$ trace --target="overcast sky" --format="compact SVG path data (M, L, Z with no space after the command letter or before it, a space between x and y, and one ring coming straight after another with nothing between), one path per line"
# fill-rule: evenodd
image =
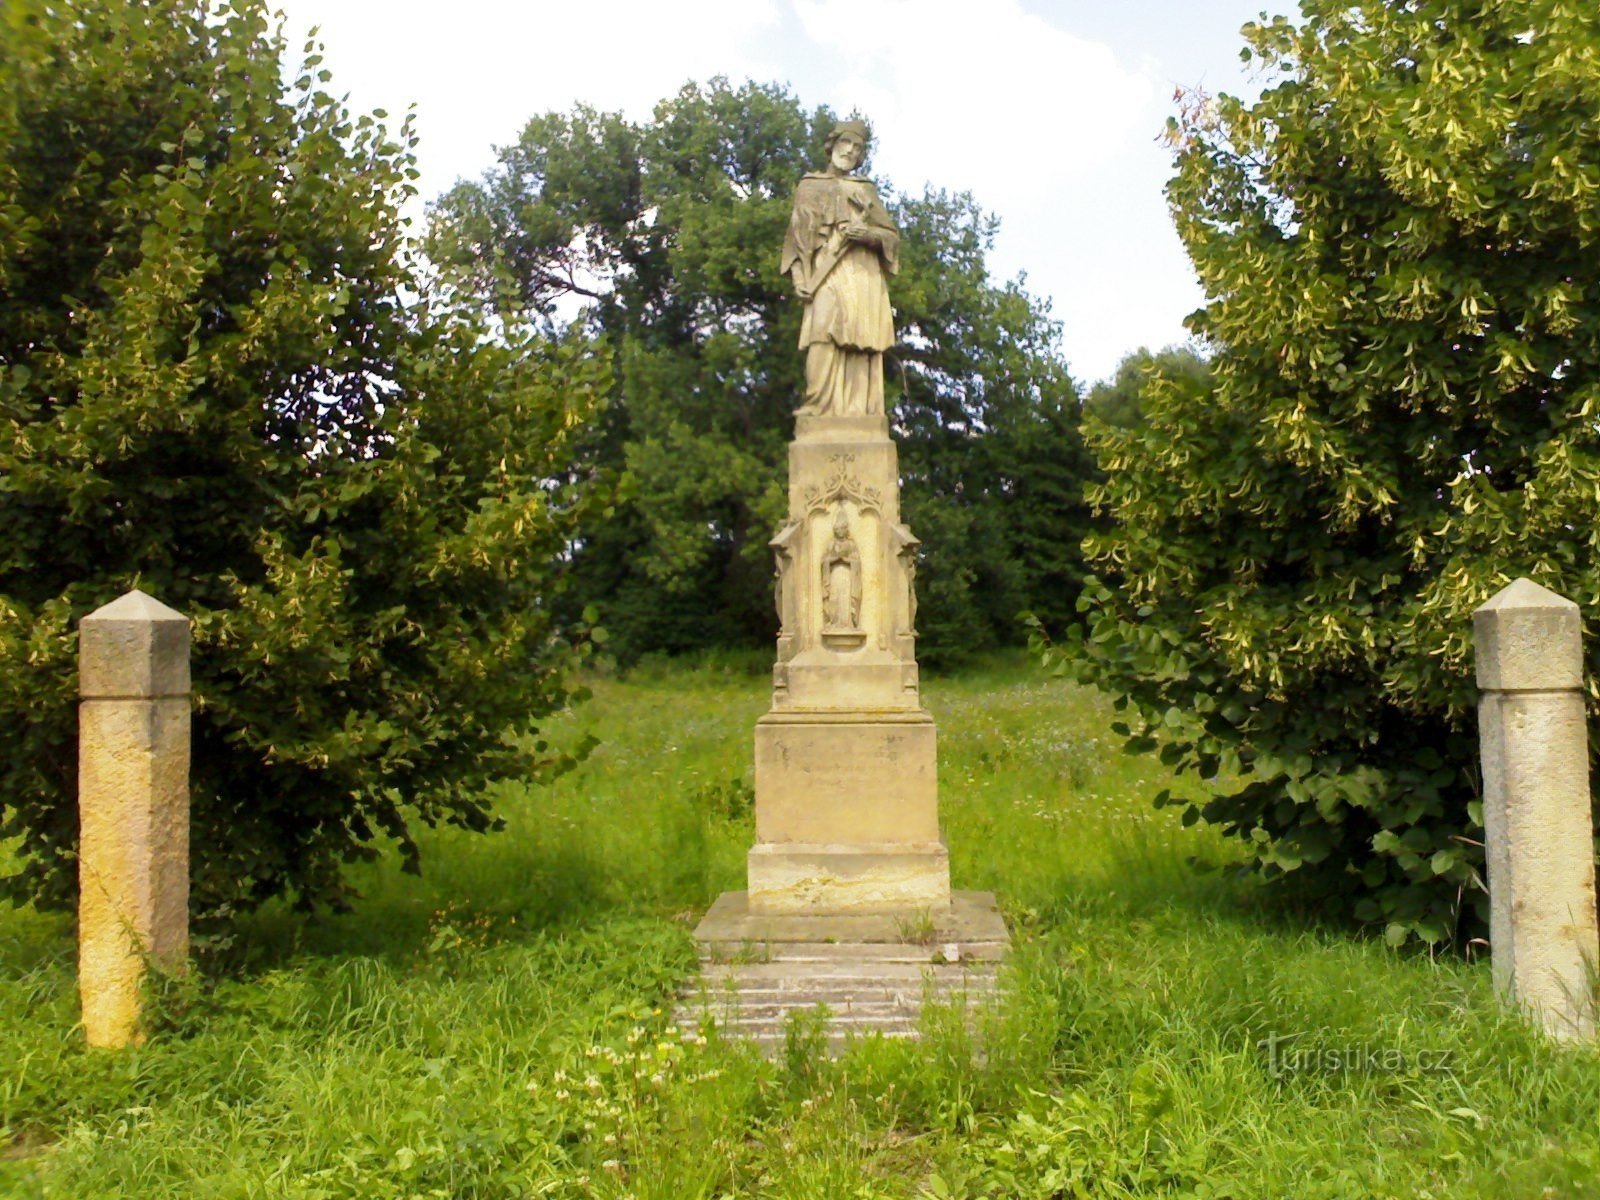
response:
M1073 373L1084 384L1106 377L1126 352L1184 341L1182 318L1203 300L1167 216L1162 191L1171 159L1158 140L1177 85L1251 94L1260 86L1239 63L1239 26L1260 16L1259 0L455 0L279 0L296 55L308 27L318 25L334 87L358 110L386 107L394 118L416 103L422 192L430 198L461 177L476 177L493 163L495 146L513 143L529 116L582 103L641 119L684 83L718 76L788 84L806 107L859 108L874 124L874 172L901 191L918 194L925 183L970 192L1002 221L990 267L1000 279L1026 272L1028 289L1051 302ZM1270 12L1296 12L1294 4L1276 3Z

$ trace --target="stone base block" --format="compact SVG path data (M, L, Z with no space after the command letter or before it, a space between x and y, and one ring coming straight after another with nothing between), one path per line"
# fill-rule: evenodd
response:
M764 915L750 912L746 892L723 892L695 930L701 964L700 976L681 989L674 1019L684 1032L699 1035L714 1027L720 1037L744 1040L765 1054L781 1054L792 1038L791 1023L798 1017L821 1022L826 1053L843 1054L865 1039L920 1039L926 1005L936 1004L945 1010L941 1023L958 1011L976 1040L989 1028L984 1014L1005 1000L1005 982L1001 967L1011 942L992 892L956 892L944 911L910 920L884 915Z
M803 843L832 846L885 843L930 844L940 842L937 803L936 730L932 718L923 710L907 713L770 714L757 723L755 738L756 833L758 843Z
M722 892L693 933L703 955L714 961L780 954L824 963L840 957L889 962L934 961L995 961L1005 957L1011 939L993 892L952 891L948 908L929 908L925 922L921 913L905 914L816 914L766 913L752 911L747 891ZM803 955L798 947L810 947Z
M799 720L817 711L863 712L921 720L930 719L920 703L918 670L911 657L914 652L914 638L897 638L887 651L872 645L842 652L828 649L804 651L790 660L779 664L782 686L774 690L773 712Z
M748 855L748 909L754 914L916 914L923 911L944 912L951 904L948 853L942 841L839 844L757 842Z
M890 440L887 416L883 414L860 415L818 414L801 411L796 414L795 441L801 443L819 442L882 443Z

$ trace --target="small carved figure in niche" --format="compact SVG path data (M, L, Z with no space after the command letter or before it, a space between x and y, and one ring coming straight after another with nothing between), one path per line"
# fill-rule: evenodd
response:
M853 174L864 160L871 134L864 122L851 120L838 123L824 142L830 165L823 171L808 173L799 183L781 257L781 271L791 277L797 295L805 302L799 344L807 359L804 413L849 415L880 414L884 411L882 356L896 341L885 276L898 273L899 234L871 182Z
M917 554L920 542L904 524L891 524L889 531L895 554L900 562L905 583L905 624L900 633L916 636L917 599L915 585Z
M905 547L902 553L907 591L907 605L908 609L907 632L914 636L916 632L917 598L915 585L916 567L916 546Z
M791 519L769 543L775 554L774 595L775 608L780 624L780 634L789 633L788 615L785 602L785 594L788 572L793 556L793 542L802 522Z
M824 631L855 631L860 629L859 619L862 590L862 574L860 553L850 533L848 516L842 506L837 510L833 526L833 537L822 557L821 567Z

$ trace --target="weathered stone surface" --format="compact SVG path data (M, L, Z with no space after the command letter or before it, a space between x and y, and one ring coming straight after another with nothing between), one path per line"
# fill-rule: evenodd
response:
M79 694L84 698L183 696L189 695L189 619L137 589L83 617L79 627Z
M840 958L926 962L1000 958L1010 938L993 892L953 891L948 906L900 913L771 913L752 908L747 892L735 891L721 894L694 931L703 954L723 959L752 953L776 955L786 962Z
M1479 678L1507 686L1486 689L1479 707L1487 859L1491 905L1491 965L1498 994L1522 1007L1553 1036L1564 1039L1592 1036L1595 1028L1594 972L1600 957L1588 775L1588 746L1576 605L1521 579L1475 613Z
M753 912L800 914L856 913L905 914L948 907L950 894L948 854L942 841L923 843L758 843L750 850L747 862L749 903Z
M1525 578L1518 578L1474 612L1474 633L1478 687L1486 690L1507 691L1582 688L1581 618L1577 604Z
M852 714L854 720L815 720L800 714L769 715L757 724L755 739L755 784L757 797L757 838L761 843L896 842L926 843L939 841L935 726L929 714L918 712L900 720L870 713Z
M790 460L793 465L796 454L794 446L805 446L817 443L837 443L865 445L874 445L890 440L887 414L846 416L842 415L820 415L801 412L796 414L795 437L790 453Z
M714 1030L722 1036L748 1041L766 1053L782 1050L796 1017L820 1021L822 1051L841 1054L857 1040L870 1037L919 1038L927 1005L946 1005L967 1022L1002 997L998 961L1010 940L991 893L958 892L938 920L915 924L883 915L770 916L750 912L743 893L725 893L695 931L702 953L700 976L682 989L674 1020L688 1033Z
M772 711L758 723L755 739L757 843L749 855L749 906L764 912L904 913L949 905L949 870L938 821L936 726L921 703L915 652L915 562L918 541L899 521L898 465L886 422L875 416L802 414L790 455L790 521L772 542L778 556L777 601L781 622Z
M188 621L142 594L133 593L85 618L79 627L86 695L80 707L79 767L80 809L79 980L86 1038L91 1046L117 1047L140 1038L139 990L149 961L174 969L181 967L188 953L189 804L190 704L188 696ZM124 689L150 688L148 696Z
M897 454L884 426L866 438L853 429L867 418L811 417L805 435L791 443L789 466L789 521L772 541L777 558L776 602L781 622L773 711L921 711L915 655L915 560L918 541L900 521ZM846 621L830 608L829 594L850 585L860 597ZM831 557L842 521L853 555L848 572ZM822 436L835 423L850 426L848 439Z

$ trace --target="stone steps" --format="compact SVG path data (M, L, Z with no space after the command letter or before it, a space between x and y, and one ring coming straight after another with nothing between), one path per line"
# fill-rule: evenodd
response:
M792 1021L826 1011L820 1030L824 1052L836 1056L861 1037L917 1039L925 1004L963 1005L970 1013L999 997L998 969L1009 948L1009 935L991 893L957 892L948 911L914 921L883 915L752 915L744 893L723 893L695 931L701 952L699 975L680 989L674 1020L688 1033L712 1026L723 1036L746 1040L768 1055L783 1051ZM906 936L919 924L922 937Z
M821 1003L837 1008L862 1003L886 1003L907 1004L929 999L940 1002L958 999L974 999L994 992L993 986L970 982L958 984L932 984L923 988L841 984L810 986L758 986L745 987L701 985L683 989L677 998L684 1003L697 1003L704 1007L728 1007L732 1005L782 1004L790 1006L810 1006Z
M700 978L681 989L674 1019L683 1030L697 1033L712 1025L721 1035L749 1041L765 1053L782 1051L792 1019L825 1010L821 1031L827 1054L841 1054L855 1037L919 1038L921 1013L927 1003L978 1006L998 997L997 964L990 962L962 965L897 960L870 952L882 947L837 946L821 960L801 955L771 959L761 963L730 964L703 960Z
M1009 943L1002 941L964 941L945 945L919 944L837 943L773 942L752 945L722 954L720 959L732 965L744 961L828 962L832 961L940 964L1002 961L1009 949Z
M911 986L919 988L928 980L940 983L991 979L996 975L997 964L949 965L864 959L860 960L837 959L826 961L775 959L760 963L731 964L702 961L700 978L710 986L729 984L741 987L763 981L785 986L804 986L807 981L853 983L869 986Z

